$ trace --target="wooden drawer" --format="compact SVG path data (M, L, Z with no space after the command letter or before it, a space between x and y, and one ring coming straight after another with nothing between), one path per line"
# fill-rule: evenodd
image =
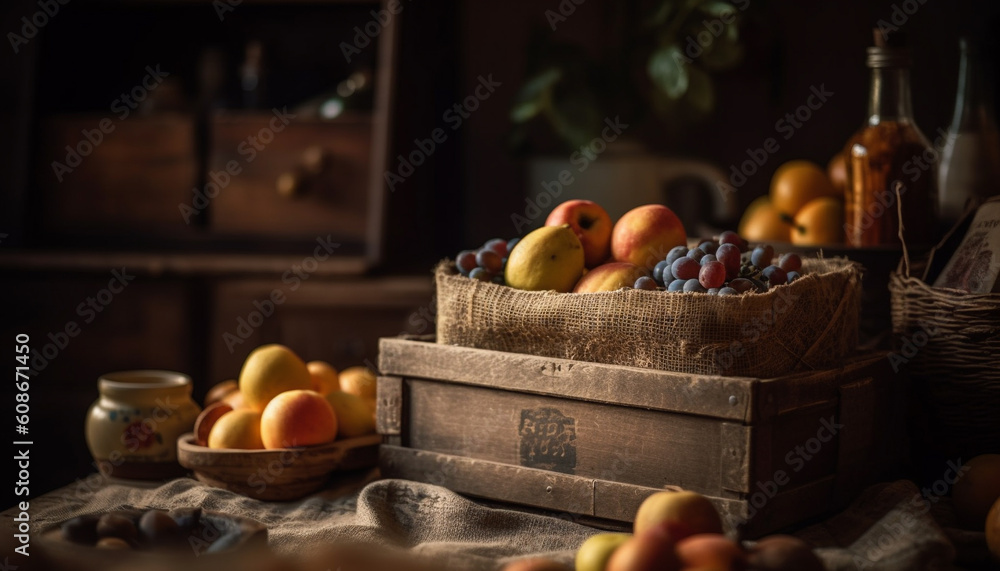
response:
M166 113L146 116L131 116L123 120L103 115L59 115L43 120L36 180L44 199L44 224L46 229L60 234L75 233L106 235L120 235L140 231L145 234L186 234L194 231L181 215L179 204L190 204L197 181L198 169L195 148L195 119L190 115Z
M209 163L209 182L213 173L227 173L214 178L229 182L211 202L210 226L215 233L311 239L318 235L332 234L334 239L353 245L365 243L371 222L369 209L376 204L369 197L372 136L372 121L365 116L326 121L298 119L279 112L265 113L222 113L214 115L210 122L211 149ZM289 178L296 177L299 183L290 194L288 186L279 191Z
M383 475L436 483L466 494L570 513L597 520L630 522L644 498L660 489L678 487L703 493L715 503L728 525L756 537L842 506L896 461L903 449L897 377L892 374L884 354L871 354L841 368L770 379L701 376L483 350L401 339L382 339L379 360L378 430L388 439L381 453Z

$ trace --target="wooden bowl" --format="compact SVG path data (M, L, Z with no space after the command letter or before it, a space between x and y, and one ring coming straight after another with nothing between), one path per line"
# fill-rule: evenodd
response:
M334 472L374 467L377 463L381 436L376 434L336 441L326 444L307 447L271 450L212 449L197 445L193 433L188 433L178 438L178 460L183 467L192 470L198 481L257 499L268 501L284 501L303 497L322 488Z
M193 560L208 556L216 561L243 553L257 553L267 550L267 528L263 524L250 519L217 512L201 512L200 524L191 530L185 540L175 548L169 549L110 550L72 542L63 538L61 528L63 521L49 527L38 536L39 558L45 564L39 567L55 570L95 571L118 567L129 562L137 569L148 567L149 563L163 563L168 561L176 564L178 568L189 565ZM114 512L137 518L143 510L125 509Z

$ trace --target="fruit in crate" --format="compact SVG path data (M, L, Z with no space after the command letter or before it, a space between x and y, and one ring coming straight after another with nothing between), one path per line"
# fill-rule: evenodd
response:
M545 226L559 226L563 224L568 224L580 241L584 251L585 266L592 269L607 261L610 255L611 236L613 225L610 217L603 207L593 201L576 199L562 202L550 213L545 222Z
M247 406L255 411L262 412L270 400L282 392L298 389L310 389L312 385L310 373L304 362L287 347L276 343L259 347L253 350L244 362L239 378L239 389Z
M674 247L684 245L688 236L679 218L668 207L657 204L648 204L633 209L625 213L614 225L611 238L611 250L614 261L627 262L652 270L658 262Z
M582 244L568 224L561 226L545 226L531 232L518 242L508 256L504 276L506 284L517 289L535 291L553 290L559 292L570 292L584 271L584 253Z
M260 417L260 437L265 449L287 448L322 444L333 441L337 436L338 420L332 406L323 395L311 390L291 390L279 394L269 402Z
M334 391L340 390L340 384L337 370L331 365L324 361L311 361L305 364L310 374L312 391L313 390L322 394L327 394Z
M585 274L577 283L573 290L574 293L587 293L615 291L624 287L632 287L640 277L648 277L649 273L645 268L626 262L611 262L596 267Z

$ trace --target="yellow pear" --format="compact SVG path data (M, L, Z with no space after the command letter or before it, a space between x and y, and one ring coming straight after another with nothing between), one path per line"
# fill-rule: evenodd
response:
M518 289L535 291L552 290L559 292L570 292L584 271L584 251L581 243L569 225L542 227L531 232L519 241L508 257L505 273L505 280L508 286Z

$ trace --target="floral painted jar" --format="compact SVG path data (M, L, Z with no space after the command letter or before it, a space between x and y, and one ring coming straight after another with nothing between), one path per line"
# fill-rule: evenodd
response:
M86 422L86 438L88 446L99 470L107 476L140 479L162 479L182 474L183 470L177 462L177 438L192 430L201 408L191 399L192 383L190 377L180 373L161 370L135 370L104 374L98 381L99 398L89 409Z

